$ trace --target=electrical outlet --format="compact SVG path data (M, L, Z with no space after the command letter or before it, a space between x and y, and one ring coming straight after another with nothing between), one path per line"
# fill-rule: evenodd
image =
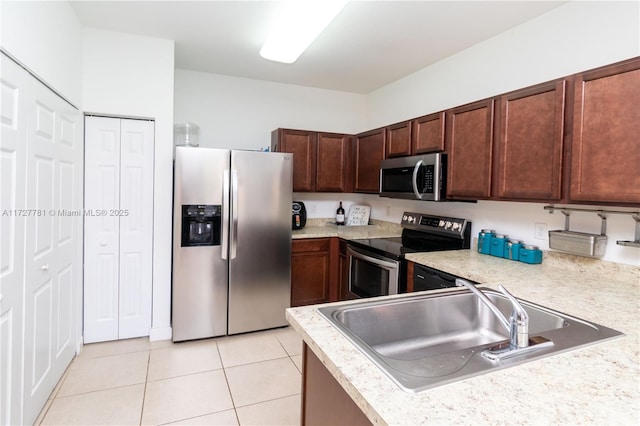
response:
M316 205L313 203L311 203L307 208L309 213L314 214L316 213Z
M535 227L534 234L535 238L538 239L546 240L548 237L548 225L545 223L535 223Z

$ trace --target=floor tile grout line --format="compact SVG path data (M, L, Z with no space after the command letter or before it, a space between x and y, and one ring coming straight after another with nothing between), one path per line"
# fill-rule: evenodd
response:
M139 421L139 425L142 425L146 397L146 393L148 381L150 366L151 351L149 351L148 354L147 362L147 366L144 385L142 399L142 404L140 412Z
M262 360L257 361L253 361L246 363L236 365L228 366L223 366L223 370L224 369L236 368L255 364L271 361L283 359L288 358L290 358L289 354L284 356L280 356L275 358L270 358Z
M236 407L236 404L232 393L227 374L226 369L223 362L221 353L220 352L219 346L216 342L216 349L218 353L222 367L224 378L225 376L225 381L229 395L233 408L236 419L238 425L240 425L240 422L238 414Z
M132 383L124 385L117 386L98 389L68 395L58 396L54 399L63 399L75 397L83 395L87 395L95 393L130 387L137 386L146 384L143 382L138 382L136 383Z
M282 399L293 397L299 395L301 395L301 391L296 393L290 394L282 396L276 398L272 398L267 400L256 402L236 407L236 411L239 407L240 409L244 408L262 404L275 401Z

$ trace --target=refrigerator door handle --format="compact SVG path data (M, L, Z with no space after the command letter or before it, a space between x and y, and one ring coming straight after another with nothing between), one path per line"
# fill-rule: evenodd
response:
M231 170L231 209L232 219L230 229L230 259L235 259L237 252L237 243L238 221L238 179L236 170Z
M229 226L227 225L229 222L229 195L230 191L229 174L229 169L225 169L223 173L223 177L222 218L222 238L221 257L224 261L228 259L229 243Z

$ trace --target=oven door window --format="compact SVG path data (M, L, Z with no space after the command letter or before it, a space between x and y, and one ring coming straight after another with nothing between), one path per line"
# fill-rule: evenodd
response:
M349 286L350 292L357 296L362 298L373 297L398 293L398 263L390 260L385 261L374 259L367 259L359 253L350 251L349 260L350 267Z

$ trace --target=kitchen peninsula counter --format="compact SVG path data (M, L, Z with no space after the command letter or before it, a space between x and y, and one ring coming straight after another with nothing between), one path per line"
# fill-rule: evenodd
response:
M373 424L599 424L637 424L640 420L640 326L640 267L612 263L545 252L543 264L533 265L482 255L470 250L408 254L409 260L464 277L494 288L501 283L517 297L571 315L621 331L625 336L557 355L482 375L414 394L404 392L316 311L319 305L287 309L287 318L309 347ZM409 295L398 295L385 298L401 298ZM335 303L349 304L355 301Z

